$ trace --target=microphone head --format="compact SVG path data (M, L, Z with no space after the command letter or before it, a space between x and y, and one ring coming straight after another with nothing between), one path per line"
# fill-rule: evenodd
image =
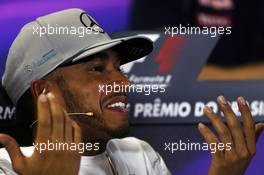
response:
M93 112L87 112L86 115L91 116L95 115L94 114Z
M87 112L85 113L68 113L68 115L82 115L93 116L95 114L92 112Z

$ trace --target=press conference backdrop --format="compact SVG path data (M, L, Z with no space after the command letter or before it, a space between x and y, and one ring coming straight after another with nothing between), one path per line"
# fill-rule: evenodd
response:
M263 121L264 109L264 96L261 91L264 86L264 80L202 80L198 78L202 70L208 63L219 55L218 51L221 46L224 39L217 37L212 37L205 35L180 35L172 37L165 35L163 30L150 30L124 31L132 28L130 22L132 17L133 1L125 0L112 0L104 2L100 1L92 1L88 3L81 1L70 1L62 4L58 1L39 1L36 5L36 1L18 1L11 3L5 0L0 2L0 10L2 14L0 21L2 27L0 32L1 42L0 54L1 62L1 68L0 72L3 73L5 61L9 48L20 28L26 23L41 15L71 7L79 7L84 9L93 16L109 33L113 33L113 37L133 35L143 35L148 37L154 41L154 51L148 56L137 61L124 66L123 69L128 76L132 83L139 86L143 85L146 89L152 85L165 88L164 92L156 92L142 91L139 93L130 93L129 97L130 101L130 111L131 135L147 141L161 154L172 173L176 175L190 175L194 174L201 175L206 174L208 168L210 163L210 151L176 151L173 153L165 149L165 143L176 142L204 142L197 129L197 124L202 121L210 125L202 113L202 107L206 104L212 107L221 116L222 116L216 104L215 100L217 96L223 94L229 99L235 112L239 115L235 101L238 96L242 95L247 99L250 106L255 120L258 121ZM10 102L2 88L0 96L0 132L8 133L14 136L19 141L22 146L30 143L30 138L24 127L17 123L13 114L15 109ZM261 175L262 170L262 160L264 153L262 146L264 146L264 140L262 136L258 144L257 154L247 172L247 174ZM223 55L228 58L232 52L224 52Z

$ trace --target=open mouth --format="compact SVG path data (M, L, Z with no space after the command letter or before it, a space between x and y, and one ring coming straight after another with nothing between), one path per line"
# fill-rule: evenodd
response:
M116 96L112 97L106 105L106 108L110 110L116 111L117 112L128 113L129 109L128 111L127 96L123 95L118 95L120 96Z

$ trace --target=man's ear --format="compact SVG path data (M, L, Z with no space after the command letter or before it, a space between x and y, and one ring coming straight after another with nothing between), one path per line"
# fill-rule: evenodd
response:
M47 93L49 91L50 85L48 81L46 80L33 80L31 83L31 88L30 86L31 94L32 94L34 99L37 99L40 94L44 92L45 93Z

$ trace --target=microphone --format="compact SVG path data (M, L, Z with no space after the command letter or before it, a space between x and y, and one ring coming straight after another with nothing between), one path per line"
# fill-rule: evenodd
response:
M93 116L95 114L92 112L87 112L85 113L66 113L69 115L82 115Z
M70 116L79 115L85 115L90 117L94 115L94 113L92 112L80 113L82 112L78 113L68 113L67 111L63 110L64 113ZM33 128L33 127L38 121L39 120L35 120L29 127L29 128ZM45 87L42 91L42 94L46 94L46 90L47 91Z
M91 117L95 114L93 112L79 113L67 113L66 111L64 112L70 116L79 115L85 115ZM29 127L29 128L33 128L33 127L38 121L39 120L35 120Z

